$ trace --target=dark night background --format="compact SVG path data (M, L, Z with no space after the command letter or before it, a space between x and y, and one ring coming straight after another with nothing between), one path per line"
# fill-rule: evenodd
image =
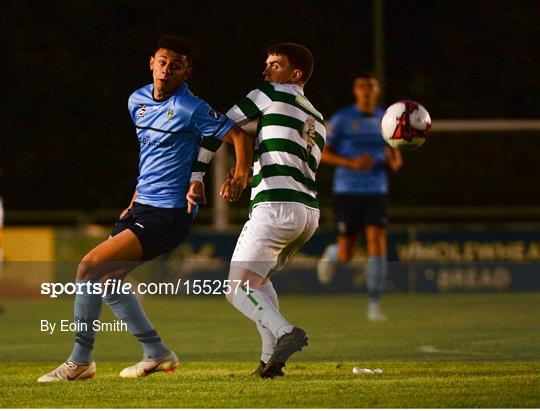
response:
M136 89L152 81L147 62L153 46L163 32L188 36L198 47L190 89L222 112L260 82L266 46L279 41L296 41L310 47L316 59L316 69L305 93L326 118L343 106L351 103L351 79L356 70L372 67L372 1L277 2L229 1L59 1L30 3L10 0L3 2L1 19L4 37L1 124L2 128L1 163L3 171L2 194L7 209L122 209L127 205L136 182L138 145L127 111L127 97ZM385 1L386 72L385 103L408 97L426 106L434 120L454 118L540 118L540 85L538 71L540 64L540 1ZM461 206L535 205L540 202L538 183L540 155L538 132L482 133L437 134L419 151L405 154L405 168L391 180L392 205ZM320 190L323 201L330 194L331 168L323 166L320 172Z

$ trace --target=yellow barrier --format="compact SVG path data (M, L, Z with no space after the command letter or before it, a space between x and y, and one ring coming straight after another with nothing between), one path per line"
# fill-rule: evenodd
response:
M4 228L3 239L3 252L5 261L54 261L54 230L50 227L15 227L11 228Z
M54 229L49 227L15 227L11 228L4 228L2 242L4 262L2 272L2 296L38 296L41 282L49 282L53 280L54 272L55 242Z

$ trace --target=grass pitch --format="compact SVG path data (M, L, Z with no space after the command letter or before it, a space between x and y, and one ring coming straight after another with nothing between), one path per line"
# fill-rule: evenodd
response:
M259 339L255 328L221 298L184 297L168 298L144 298L143 305L164 340L180 357L182 366L172 375L157 374L143 379L126 381L119 378L118 373L123 367L138 360L141 354L138 344L129 334L120 332L98 333L95 353L98 369L96 380L67 383L37 384L36 379L59 364L70 353L73 337L70 332L49 334L39 332L40 320L71 319L72 299L3 300L4 314L1 318L0 407L11 407L332 407L540 407L540 294L517 294L388 295L383 298L383 307L390 321L374 325L365 320L366 296L284 296L280 300L282 310L291 321L306 329L310 337L310 346L290 359L284 378L265 380L250 377L249 373L256 367L259 353ZM383 374L356 375L351 372L353 366L383 369ZM104 306L102 320L114 318Z

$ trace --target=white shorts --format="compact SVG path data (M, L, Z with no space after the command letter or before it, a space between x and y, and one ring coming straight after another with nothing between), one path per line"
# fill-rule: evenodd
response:
M243 267L265 278L284 268L288 260L311 238L318 226L320 212L316 209L310 208L298 203L261 203L252 210L250 218L245 224L239 237L231 261L231 266Z

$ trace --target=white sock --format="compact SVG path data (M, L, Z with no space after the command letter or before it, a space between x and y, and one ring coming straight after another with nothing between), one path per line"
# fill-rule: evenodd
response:
M249 293L243 288L239 288L233 298L233 305L246 316L257 323L268 329L274 336L278 338L287 333L292 331L293 326L289 323L284 318L268 296L256 289L249 288Z
M262 346L261 351L261 359L264 363L268 362L272 354L277 343L277 339L268 328L263 327L261 324L257 323L257 328L260 334ZM265 294L272 302L277 309L279 309L279 305L277 295L272 283L268 280L263 286L259 288L259 291Z
M272 302L275 307L279 310L279 306L278 297L276 292L271 281L269 280L263 284L258 290L259 291L265 294Z
M260 359L265 363L267 363L271 357L273 353L277 340L275 336L271 332L271 331L259 324L257 324L257 328L261 337L261 355Z

